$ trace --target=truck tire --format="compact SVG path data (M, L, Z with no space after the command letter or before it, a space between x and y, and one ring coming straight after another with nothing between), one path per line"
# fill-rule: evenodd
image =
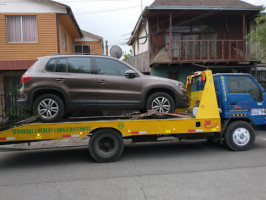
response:
M230 123L227 128L224 135L225 144L230 150L237 151L244 151L250 149L254 143L255 139L255 134L254 129L248 122L244 121L236 121L231 123Z
M155 110L159 112L172 113L173 113L175 109L175 105L172 97L168 94L164 92L157 92L149 96L147 100L146 105L147 110ZM156 114L152 117L159 118L166 118L167 116L159 114Z
M92 134L92 135L89 142L89 151L92 158L96 161L101 163L104 162L112 162L118 160L122 154L124 149L124 145L122 136L117 131L110 129L101 129Z
M33 108L33 114L36 116L40 116L37 118L43 122L55 122L60 120L64 114L65 110L63 101L57 96L53 94L45 94L40 96L34 101Z

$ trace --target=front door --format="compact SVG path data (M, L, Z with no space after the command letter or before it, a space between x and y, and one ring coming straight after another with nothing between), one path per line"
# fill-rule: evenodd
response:
M133 78L129 78L125 76L125 71L130 70L134 70L123 63L113 59L105 58L95 58L94 62L96 70L96 78L98 86L98 102L100 105L117 106L123 105L124 106L133 106L140 105L141 99L141 84L138 77Z
M245 118L249 116L253 119L252 120L255 124L256 125L260 125L265 124L265 100L263 100L263 92L262 90L255 82L250 76L244 76L246 75L240 76L236 76L232 75L234 76L226 76L227 83L228 87L227 104L229 111L230 116L237 117Z

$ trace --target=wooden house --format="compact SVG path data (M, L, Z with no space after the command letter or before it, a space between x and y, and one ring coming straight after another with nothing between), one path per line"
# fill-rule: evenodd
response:
M253 47L249 45L246 37L253 25L254 18L258 15L262 7L252 5L242 1L236 0L225 0L221 1L213 0L155 0L152 4L144 9L133 31L128 44L132 46L134 56L130 58L128 62L143 72L159 76L180 80L185 82L185 77L194 71L202 70L207 67L210 68L216 72L249 71L254 64L258 62L255 57L254 51L252 52Z
M90 53L103 54L103 46L102 38L85 32L81 30L76 20L70 7L66 5L53 1L49 0L35 1L37 0L16 0L14 4L14 1L0 0L0 93L6 92L7 93L14 91L19 84L21 75L33 64L38 57L55 54L75 53L76 44L77 46L81 42L77 40L82 40L82 44L86 44L90 43Z

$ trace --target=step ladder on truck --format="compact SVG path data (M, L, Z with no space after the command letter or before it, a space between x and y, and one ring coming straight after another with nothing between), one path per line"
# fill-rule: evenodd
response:
M188 105L185 113L173 114L175 117L164 119L156 119L148 118L138 119L138 117L131 119L91 120L59 122L57 123L41 123L35 122L14 127L4 131L0 132L0 144L6 144L24 142L40 141L58 139L90 137L88 146L89 152L93 159L98 162L110 162L118 160L122 154L124 149L124 144L123 139L132 139L133 142L148 141L154 141L160 137L169 136L173 136L179 139L204 138L219 141L224 144L230 149L234 151L242 151L251 148L255 140L255 131L260 129L265 130L266 124L265 104L266 94L263 89L252 76L245 74L218 74L213 76L211 70L206 70L187 77ZM248 83L242 83L244 79Z

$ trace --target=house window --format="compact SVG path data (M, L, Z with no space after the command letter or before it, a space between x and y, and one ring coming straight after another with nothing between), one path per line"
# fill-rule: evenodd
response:
M11 43L12 42L19 42L26 43L37 42L37 29L36 16L8 16L6 17L7 33L7 41Z
M63 31L61 36L62 40L62 49L65 50L66 50L66 35Z
M215 48L215 41L217 38L217 34L215 30L208 25L203 24L200 22L193 22L195 23L179 26L173 26L172 29L172 53L173 57L182 57L188 56L186 57L191 57L195 56L196 57L200 55L201 52L202 56L203 57L214 56ZM167 28L165 36L165 40L166 44L169 44L170 40L170 32L169 28ZM166 49L168 50L170 46L166 45ZM201 40L201 44L200 44L200 40ZM201 45L202 45L201 49L200 46Z
M90 54L91 53L91 49L90 45L75 45L75 53L78 54Z

